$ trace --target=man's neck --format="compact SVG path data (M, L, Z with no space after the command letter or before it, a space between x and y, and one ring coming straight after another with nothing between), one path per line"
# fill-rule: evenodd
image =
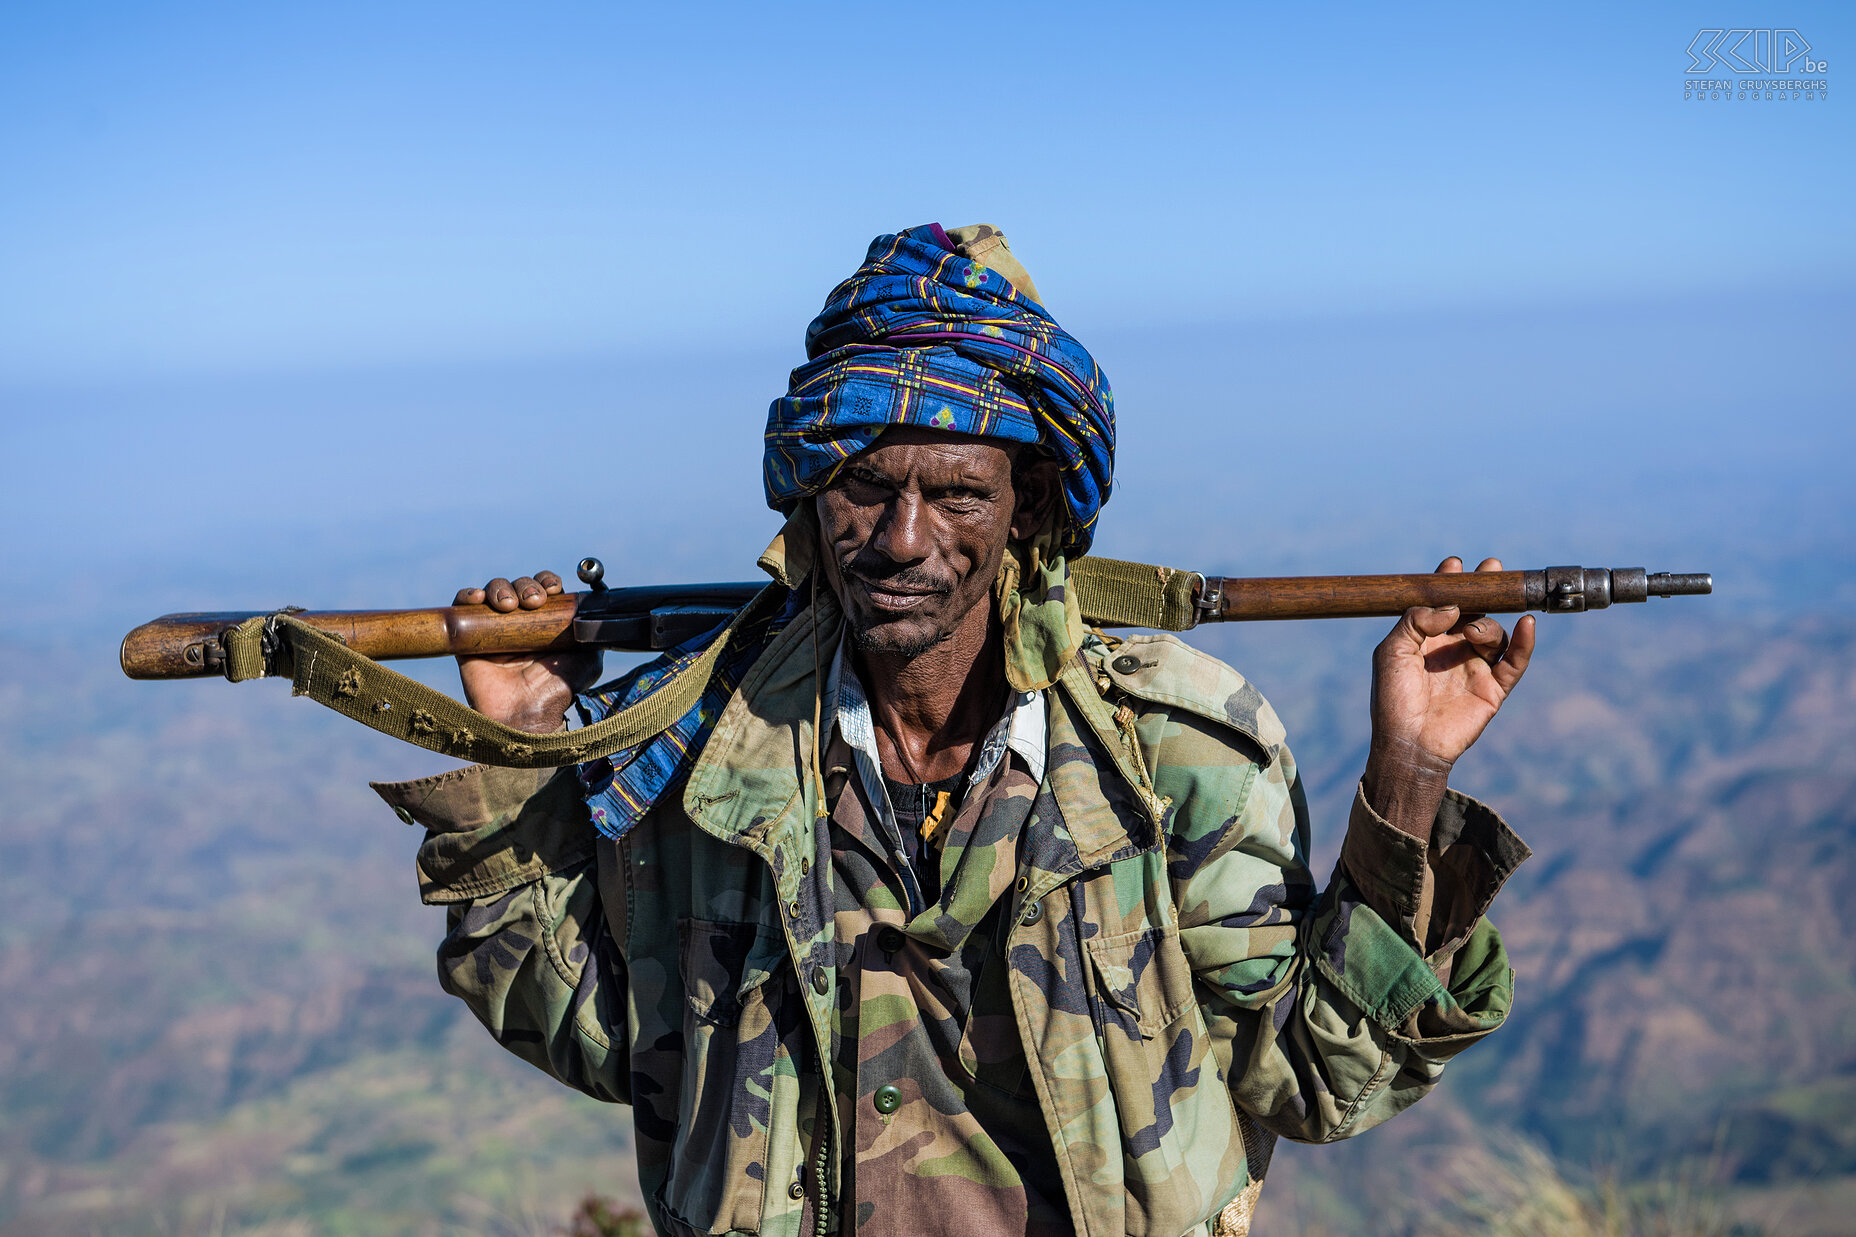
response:
M1002 636L988 609L983 622L957 629L949 638L910 659L882 653L858 652L855 661L869 701L885 775L897 781L916 783L942 780L965 770L975 745L999 718L1006 697Z

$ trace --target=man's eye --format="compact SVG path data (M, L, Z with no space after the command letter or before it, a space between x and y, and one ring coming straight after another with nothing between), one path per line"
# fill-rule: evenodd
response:
M877 496L887 491L885 486L871 478L854 475L844 475L838 482L838 488L849 494L853 494L867 498Z

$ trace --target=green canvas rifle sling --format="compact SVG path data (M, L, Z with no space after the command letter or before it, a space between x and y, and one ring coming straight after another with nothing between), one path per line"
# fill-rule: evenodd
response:
M293 694L305 696L377 731L438 753L485 764L515 768L546 768L582 763L632 747L670 727L698 702L724 649L742 624L766 617L781 600L780 590L771 584L735 614L691 663L642 699L588 727L540 735L509 727L348 647L339 639L282 611L245 620L225 632L226 677L233 682L275 674L293 677ZM1198 574L1149 565L1086 557L1070 564L1071 581L1086 623L1183 631L1196 625Z

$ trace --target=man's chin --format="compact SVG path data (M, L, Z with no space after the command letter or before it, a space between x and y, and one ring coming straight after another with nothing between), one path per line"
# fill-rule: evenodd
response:
M924 653L946 639L948 633L905 620L854 623L850 632L853 645L860 653L910 660Z

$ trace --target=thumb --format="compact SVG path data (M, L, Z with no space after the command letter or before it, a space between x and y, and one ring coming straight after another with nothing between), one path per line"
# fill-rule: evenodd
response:
M1412 607L1405 612L1394 631L1394 635L1400 642L1414 649L1420 648L1426 639L1446 634L1461 617L1460 607L1455 606L1439 607Z

